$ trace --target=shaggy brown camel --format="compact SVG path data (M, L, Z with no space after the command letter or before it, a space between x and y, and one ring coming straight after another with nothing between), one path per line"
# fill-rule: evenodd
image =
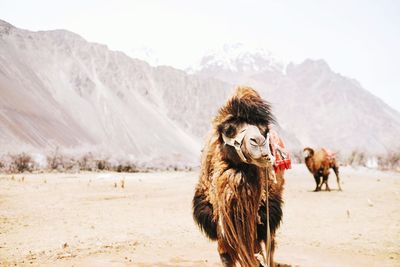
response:
M203 151L200 175L193 199L193 216L195 221L207 237L217 241L219 255L224 266L234 266L238 262L243 267L260 265L274 267L273 257L275 246L275 233L282 219L282 194L284 182L284 169L290 168L290 160L282 147L282 141L269 126L274 120L270 107L260 96L256 91L248 87L238 87L235 93L219 111L213 121L213 128Z
M324 148L320 149L315 152L312 148L307 147L303 149L305 156L305 163L308 169L313 175L316 183L316 187L314 191L320 191L324 183L325 185L325 190L330 191L328 184L328 179L330 172L330 168L332 168L335 174L337 179L338 188L341 192L340 180L339 175L339 165L336 159L335 154ZM320 180L322 176L322 181Z

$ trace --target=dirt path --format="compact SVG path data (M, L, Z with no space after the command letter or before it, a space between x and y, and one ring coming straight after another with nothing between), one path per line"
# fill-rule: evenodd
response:
M131 174L109 173L51 174L0 175L0 266L38 266L220 266L215 244L204 238L194 224L191 215L191 201L193 189L197 179L197 173L172 172L168 173L143 173ZM400 266L400 174L363 169L341 168L344 192L310 192L314 188L313 179L303 166L296 166L286 174L284 222L278 233L277 261L298 266ZM331 176L330 186L335 189L337 184Z

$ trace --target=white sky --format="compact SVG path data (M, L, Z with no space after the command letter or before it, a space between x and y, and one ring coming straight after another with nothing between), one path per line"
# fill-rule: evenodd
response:
M33 30L67 29L83 36L86 40L105 44L114 50L121 50L130 55L144 47L148 48L156 54L160 63L180 68L185 68L194 63L208 50L220 47L226 43L241 43L270 50L275 57L287 62L301 63L305 58L325 59L334 71L358 80L363 87L382 99L400 112L400 1L390 0L349 1L343 0L330 1L294 0L239 0L205 0L199 1L157 0L127 1L117 0L111 1L103 0L69 1L39 0L34 1L0 0L0 18L18 27Z

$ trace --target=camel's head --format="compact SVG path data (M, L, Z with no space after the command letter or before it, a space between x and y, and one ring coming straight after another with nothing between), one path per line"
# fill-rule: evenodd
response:
M222 128L221 136L224 143L224 148L226 151L227 158L236 162L239 160L243 163L252 164L261 167L266 167L274 162L274 158L271 153L268 130L262 126L250 125L245 123L238 125L233 125L229 123Z
M314 154L314 150L312 148L308 147L306 147L305 149L304 147L303 154L304 158L306 159L312 157Z
M222 144L221 148L225 159L236 164L243 163L255 165L262 167L267 167L273 164L274 158L271 152L268 126L275 121L270 111L270 107L259 95L256 91L248 87L239 87L236 91L233 97L229 99L227 103L220 110L214 121L214 125L216 129Z

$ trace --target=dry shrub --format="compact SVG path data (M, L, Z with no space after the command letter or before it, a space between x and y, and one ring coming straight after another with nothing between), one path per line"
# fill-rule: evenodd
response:
M9 173L15 173L17 172L16 167L15 163L14 165L14 159L13 161L12 155L8 154L4 155L2 155L0 159L1 165L0 169L2 172Z
M365 153L357 150L355 150L351 152L346 161L347 166L348 165L355 166L366 166L367 161L368 159Z
M51 170L60 170L63 166L63 160L64 160L62 155L57 154L53 154L53 155L47 157L48 168Z
M68 172L75 172L79 171L79 163L75 158L64 155L60 153L56 150L54 153L47 157L47 165L50 170L54 171L63 172L67 171Z
M56 149L52 154L47 157L48 167L51 170L62 172L94 171L114 171L114 168L107 158L102 158L96 157L91 153L87 153L77 157L69 156L62 154ZM123 170L129 170L129 167L124 166Z
M113 170L111 163L106 159L96 159L92 153L88 153L78 157L69 156L59 153L57 148L54 153L53 153L47 157L48 166L50 170L55 170L61 172L65 172L65 171L69 172L88 171L98 171L109 170L109 171Z
M400 153L398 152L391 152L387 154L388 155L378 157L378 165L380 169L385 170L393 170L400 171Z
M77 161L79 162L80 170L85 171L96 171L97 169L97 163L92 153L88 153L84 155Z
M377 165L379 169L384 170L389 170L400 171L400 152L389 152L383 155L378 156L378 157L370 155L368 155L363 152L362 152L355 150L348 157L346 161L347 166L348 165L357 166L367 166L367 163L368 159L377 159Z
M10 167L9 166L9 171L14 173L17 172L21 173L26 171L31 172L35 167L35 163L31 156L30 155L25 153L21 153L21 154L12 155L11 157L12 161Z
M101 160L96 160L97 171L98 170L102 171L105 170L112 170L112 167L110 163L105 159L99 159Z
M119 164L115 167L113 169L118 172L122 172L135 173L140 171L134 163L124 162L126 163Z

